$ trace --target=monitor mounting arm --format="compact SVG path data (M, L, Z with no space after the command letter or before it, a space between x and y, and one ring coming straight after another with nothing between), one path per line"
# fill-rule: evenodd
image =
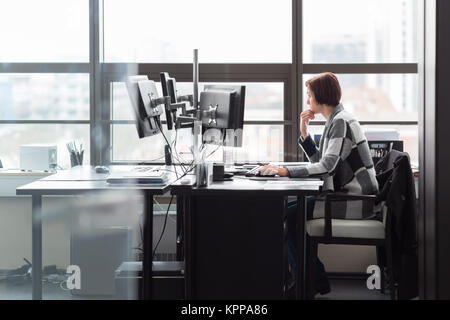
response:
M218 106L217 104L213 106L212 104L210 105L208 110L202 110L201 113L201 118L205 117L209 118L209 122L208 125L215 124L217 124L217 112Z
M186 102L188 102L191 107L194 106L194 99L193 95L184 95L176 97L178 102L172 104L170 96L164 97L165 101L166 115L169 111L175 125L175 129L186 128L193 128L194 121L201 119L201 114L199 109L186 109ZM177 110L181 110L181 114L177 115Z

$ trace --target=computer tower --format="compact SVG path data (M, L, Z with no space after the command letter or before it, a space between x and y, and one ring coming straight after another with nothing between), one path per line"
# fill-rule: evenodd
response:
M183 300L185 296L184 262L180 261L153 261L152 276L152 300ZM138 261L124 261L116 271L115 277L116 287L116 299L121 300L134 300L142 298L142 262Z
M116 291L115 284L115 271L124 260L131 260L131 228L127 227L106 227L102 228L91 228L87 230L72 232L71 239L70 264L79 266L81 273L81 288L70 290L73 295L87 295L94 296L115 295Z

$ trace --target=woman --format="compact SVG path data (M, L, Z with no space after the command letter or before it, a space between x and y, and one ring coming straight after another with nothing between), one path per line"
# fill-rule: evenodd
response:
M312 164L300 167L281 167L270 165L264 166L261 170L261 175L274 175L296 177L322 177L324 181L323 191L336 191L359 195L377 194L378 185L368 143L358 122L352 115L345 111L341 102L341 88L337 78L333 73L328 72L320 74L306 82L309 109L301 113L299 144ZM333 218L342 219L365 219L374 217L373 204L365 201L350 201L332 206L332 212ZM295 275L295 237L296 215L296 202L289 202L288 221L289 260L291 271L291 275ZM309 134L307 128L309 122L319 113L323 115L327 121L318 148ZM316 290L322 294L329 293L330 287L323 265L317 257L316 264ZM315 197L307 197L307 219L323 217L323 203L316 201Z

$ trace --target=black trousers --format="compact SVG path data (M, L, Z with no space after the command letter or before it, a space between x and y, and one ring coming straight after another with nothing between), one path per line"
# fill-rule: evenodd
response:
M288 255L289 263L291 270L290 274L292 279L295 280L296 268L296 235L297 213L297 201L292 201L288 203ZM315 272L316 277L315 281L317 286L321 284L328 283L328 279L326 273L323 263L319 259L316 251L314 256L315 258L315 262L314 264L316 269ZM313 219L313 214L316 197L314 196L307 196L307 220ZM306 237L306 257L310 257L310 240L308 234ZM307 266L306 272L306 276L308 277L309 271ZM306 266L310 265L307 262Z

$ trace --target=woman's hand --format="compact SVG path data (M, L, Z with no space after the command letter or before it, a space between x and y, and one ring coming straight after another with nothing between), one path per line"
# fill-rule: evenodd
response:
M262 176L277 175L282 177L285 176L289 176L289 173L287 169L283 168L273 165L264 165L259 171Z
M314 112L310 109L303 111L300 115L300 132L303 139L305 139L308 133L307 132L307 127L309 123L309 121L314 119L315 117L315 116Z

